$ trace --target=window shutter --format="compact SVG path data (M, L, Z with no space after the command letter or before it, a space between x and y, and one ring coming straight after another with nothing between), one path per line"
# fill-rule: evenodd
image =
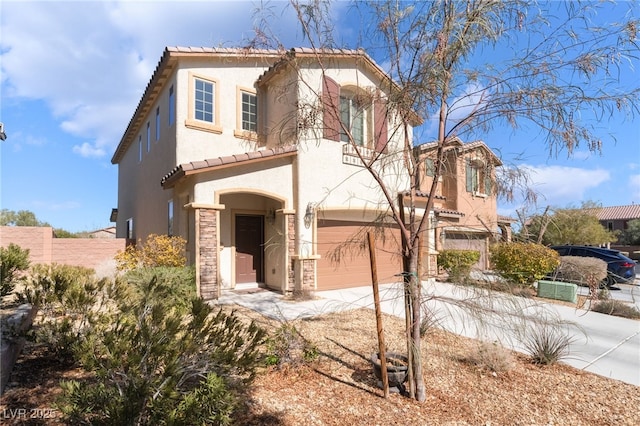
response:
M382 99L376 98L374 105L374 129L375 147L375 151L387 153L388 134L387 123L387 111L386 106Z
M326 76L323 76L323 91L322 96L323 118L323 138L335 141L340 141L340 119L339 115L340 111L340 100L339 96L340 90L339 85L332 79Z
M470 162L467 158L466 163L465 171L466 181L466 191L469 192L473 192L473 184L472 167Z
M485 188L484 189L484 193L487 195L491 195L492 191L491 168L487 168L485 169L484 178L484 184Z

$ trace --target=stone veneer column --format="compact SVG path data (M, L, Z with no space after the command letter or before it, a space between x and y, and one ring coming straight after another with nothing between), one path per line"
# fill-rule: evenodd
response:
M216 299L220 296L219 263L218 215L218 210L223 209L225 206L211 205L200 205L192 204L187 206L194 209L195 221L195 248L196 286L201 297L206 300Z
M285 214L286 226L286 249L288 262L287 263L286 284L284 289L283 287L283 292L285 295L293 293L295 289L295 250L296 242L295 219L295 214Z

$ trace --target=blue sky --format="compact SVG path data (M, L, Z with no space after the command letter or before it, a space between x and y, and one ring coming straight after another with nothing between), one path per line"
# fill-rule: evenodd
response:
M254 2L250 2L90 1L74 2L44 1L36 2L3 0L0 4L0 121L4 123L7 140L1 143L0 208L33 211L40 220L70 231L92 230L109 226L109 212L117 205L117 167L111 164L110 159L162 53L165 46L239 46L252 35ZM604 140L602 155L594 154L580 146L569 159L562 153L551 158L538 133L526 128L517 133L498 128L482 139L506 161L530 170L534 188L541 194L540 205L564 206L577 205L584 200L591 200L607 206L640 203L640 119L618 118L600 124ZM298 28L290 15L285 14L275 27L289 47L301 45ZM638 8L624 2L611 10L610 17L629 12L640 15ZM621 78L627 82L640 82L640 63ZM337 16L348 17L346 3L338 3ZM515 205L500 205L501 214L511 214ZM349 35L348 27L344 27L344 37ZM282 8L284 3L276 3L274 7ZM374 58L382 63L385 58Z

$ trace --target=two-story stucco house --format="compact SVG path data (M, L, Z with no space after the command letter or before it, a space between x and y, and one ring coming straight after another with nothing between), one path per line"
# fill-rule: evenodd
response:
M446 141L444 148L440 174L436 189L433 213L437 224L433 227L435 232L435 252L444 249L456 249L475 250L480 253L480 259L474 267L482 270L489 269L489 245L497 239L511 240L511 219L497 216L496 168L502 165L501 161L483 141L464 143L456 136ZM420 185L422 191L428 194L432 186L437 155L437 143L426 143L416 147L424 168Z
M323 51L321 64L314 50L294 49L287 51L167 47L111 160L118 165L118 207L111 213L119 236L141 242L151 233L177 235L186 238L188 261L196 266L198 291L205 299L216 298L222 288L234 288L240 283L255 282L286 293L302 290L329 289L370 284L368 256L361 237L355 238L362 226L380 218L386 209L380 187L361 164L375 158L375 167L384 167L385 186L397 194L409 186L402 174L392 172L402 158L400 136L391 130L397 125L394 114L386 106L387 95L396 86L364 51ZM397 251L398 237L391 224L383 228L390 238L379 238L378 273L381 281L396 281L402 266Z

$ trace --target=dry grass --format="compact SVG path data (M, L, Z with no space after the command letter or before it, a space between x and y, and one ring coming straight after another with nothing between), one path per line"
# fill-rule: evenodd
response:
M237 424L242 425L447 425L640 425L640 387L627 384L577 370L562 364L542 367L533 365L524 355L509 352L490 344L483 346L475 341L430 328L424 338L423 352L427 400L420 404L397 393L385 400L374 376L369 357L377 348L374 312L365 308L291 322L300 333L317 347L320 356L316 362L294 368L266 369L258 376L239 411ZM10 387L3 397L0 409L9 410L23 407L51 409L59 389L57 385L59 378L80 374L64 364L43 363L42 356L27 352L18 365ZM384 323L388 351L404 352L403 319L385 316ZM282 324L240 307L234 307L240 315L254 319L271 331ZM15 418L3 424L63 424L58 420L20 422Z

